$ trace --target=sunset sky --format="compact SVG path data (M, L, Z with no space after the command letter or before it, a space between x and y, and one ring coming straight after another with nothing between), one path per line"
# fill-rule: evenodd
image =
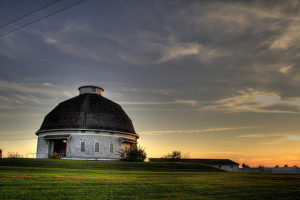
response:
M5 157L8 152L20 152L25 158L28 153L35 153L37 139L35 132L39 129L45 115L59 103L78 94L77 87L88 84L96 85L104 88L104 96L120 104L132 120L137 133L140 135L139 144L144 147L149 157L159 157L174 150L181 150L192 158L228 158L240 163L245 162L251 166L300 165L300 1L179 1L173 0L133 1L111 0L107 1L89 0L0 38L0 145ZM28 1L10 0L0 0L0 26L54 1L32 0ZM58 10L80 0L64 0L8 26L0 28L0 35Z

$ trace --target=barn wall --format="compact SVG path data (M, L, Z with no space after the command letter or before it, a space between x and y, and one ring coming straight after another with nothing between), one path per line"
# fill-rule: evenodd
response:
M237 172L239 172L239 165L222 165L218 166L214 166L217 167L226 171Z
M48 144L49 142L45 140L41 137L38 137L37 152L36 158L48 158L48 152L49 148Z
M91 131L86 131L85 133L68 131L62 132L64 131L58 131L56 132L48 132L39 134L37 149L37 158L48 158L49 153L51 153L51 141L52 140L48 141L43 138L48 135L64 135L69 134L71 137L67 141L66 154L66 158L83 159L120 159L119 152L127 144L120 144L120 137L131 139L136 139L136 137L129 135L117 133L113 133L103 132L96 133ZM100 152L95 152L95 142L100 142ZM87 144L84 152L81 152L81 141L83 141ZM110 143L114 144L113 145L113 153L110 152Z
M72 135L67 144L67 153L67 157L80 158L88 158L115 159L119 159L120 157L118 152L120 151L121 146L119 137L110 136L96 135L79 134L73 135ZM100 152L95 152L95 142L99 142L100 144ZM81 152L81 144L82 140L86 145L85 152ZM113 145L113 153L110 152L110 143L114 144Z

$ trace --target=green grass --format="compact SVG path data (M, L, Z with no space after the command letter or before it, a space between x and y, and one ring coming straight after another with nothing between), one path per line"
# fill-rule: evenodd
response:
M198 164L184 163L139 163L117 162L89 161L76 161L41 159L0 159L0 199L223 199L252 199L300 199L300 175L257 174L235 173L224 172L208 166Z

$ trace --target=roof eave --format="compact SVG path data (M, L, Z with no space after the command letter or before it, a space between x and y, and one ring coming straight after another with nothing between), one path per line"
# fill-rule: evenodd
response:
M75 128L72 128L68 129L53 129L43 130L39 130L34 134L39 135L41 133L48 132L65 131L97 131L101 132L116 133L131 135L136 136L138 139L139 137L139 135L135 133L131 133L119 131L108 130L100 129L85 129Z

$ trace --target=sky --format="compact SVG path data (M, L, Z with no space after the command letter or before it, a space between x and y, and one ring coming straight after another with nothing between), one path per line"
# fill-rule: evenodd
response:
M129 1L115 0L106 1L88 0L0 38L0 143L4 156L9 152L17 152L26 157L36 152L37 137L34 133L39 129L45 115L59 103L79 94L77 87L88 84L96 85L104 88L104 96L120 104L132 120L136 131L140 136L138 143L145 148L149 157L160 157L174 150L180 150L191 158L226 158L253 166L300 165L300 36L300 1L190 1L178 0ZM0 0L0 26L54 1L38 1ZM1 35L76 2L75 0L62 0L51 6L0 29Z

